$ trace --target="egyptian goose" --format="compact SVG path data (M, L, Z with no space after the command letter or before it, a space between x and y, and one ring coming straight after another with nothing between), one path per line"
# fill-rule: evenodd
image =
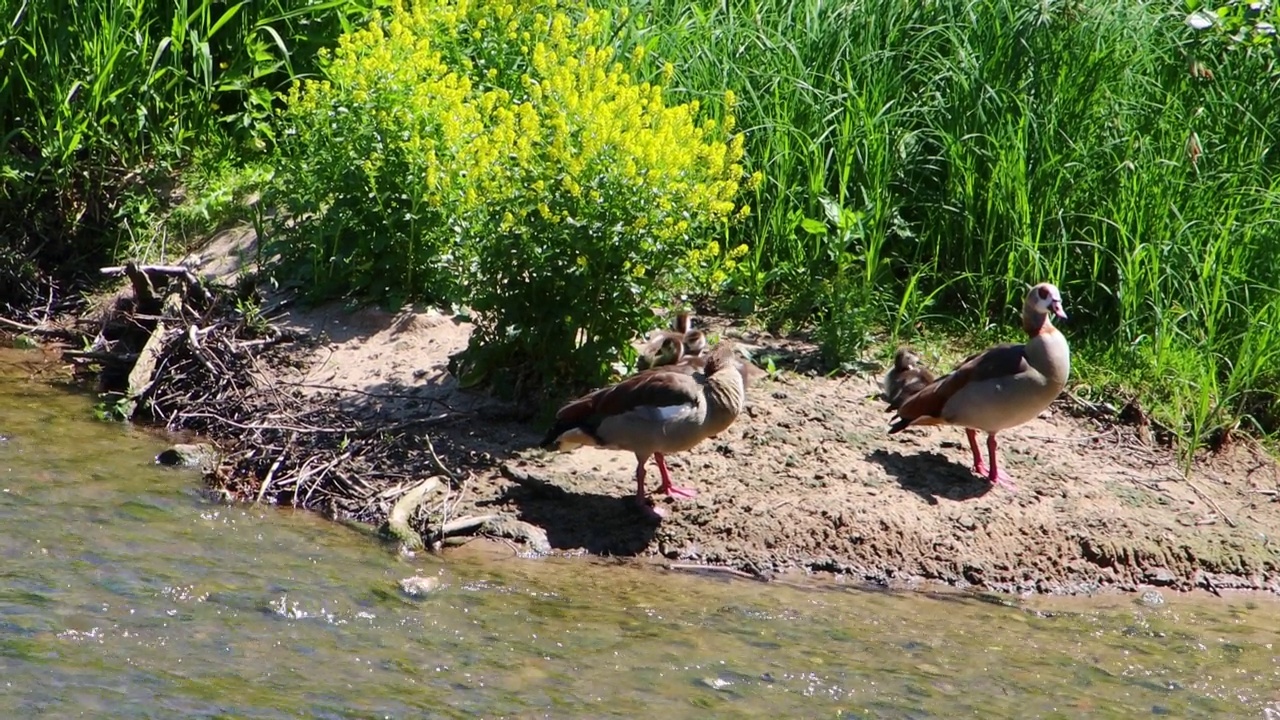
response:
M650 455L655 458L662 479L661 492L674 497L694 497L697 491L672 485L664 455L688 450L708 438L723 432L737 419L745 404L745 363L735 358L735 346L721 342L709 356L701 371L685 363L643 371L613 385L599 389L568 403L558 411L555 422L540 444L543 449L567 451L579 445L631 451L637 458L635 499L645 509L660 517L663 513L647 505L645 489L645 466Z
M1012 491L1016 491L1011 478L998 467L996 433L1032 420L1048 407L1064 388L1070 372L1070 355L1067 340L1052 324L1050 314L1066 319L1059 290L1052 284L1042 283L1031 288L1024 302L1022 323L1029 340L1024 344L1001 343L967 358L952 372L932 382L901 402L888 433L895 434L910 426L947 425L964 427L973 456L973 472L987 477L993 484L1002 484ZM990 466L985 468L976 438L978 429L988 433L987 445Z
M641 370L651 369L659 366L675 364L688 357L703 357L707 348L707 340L704 332L691 329L691 313L684 311L676 314L672 330L662 330L652 335L650 340L640 350L637 366Z
M885 377L882 397L888 404L886 412L899 409L903 402L936 379L934 375L928 368L921 364L919 355L907 347L899 347L894 356L894 364Z

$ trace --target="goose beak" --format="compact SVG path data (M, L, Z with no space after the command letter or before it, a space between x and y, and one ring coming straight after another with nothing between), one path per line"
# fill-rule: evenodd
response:
M1067 319L1067 315L1063 309L1060 301L1053 301L1051 308L1054 313L1058 318L1063 319Z

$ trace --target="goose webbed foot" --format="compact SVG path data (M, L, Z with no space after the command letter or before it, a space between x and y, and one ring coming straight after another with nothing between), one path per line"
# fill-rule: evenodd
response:
M644 465L647 458L638 461L636 473L636 492L633 499L640 511L652 520L661 520L667 517L667 511L651 503L645 491L645 481L646 473Z
M692 498L697 496L698 492L691 488L687 488L674 485L671 480L669 471L666 465L664 457L661 453L654 453L662 479L662 484L659 490L669 496L677 498Z

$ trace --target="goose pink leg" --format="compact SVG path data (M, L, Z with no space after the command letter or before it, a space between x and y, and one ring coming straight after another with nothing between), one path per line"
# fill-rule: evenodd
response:
M994 485L1002 485L1011 492L1017 492L1016 487L1010 477L998 468L996 457L997 453L997 441L994 433L988 435L987 445L990 462L990 468L983 459L977 440L977 431L966 427L966 433L973 456L973 471L977 474L985 477Z
M655 507L649 503L645 489L645 482L646 474L645 464L648 458L642 458L638 460L636 472L636 493L634 497L636 503L642 511L657 519L663 519L666 515L665 511Z
M986 476L988 472L979 448L976 430L968 428L966 428L966 434L973 457L973 470L975 474Z
M693 489L681 487L673 485L670 476L663 454L659 453L654 454L662 479L662 483L660 490L669 496L676 497L691 498L697 496L697 491Z
M1017 489L1010 477L998 468L996 456L997 454L997 442L995 434L991 432L988 436L987 444L990 463L988 478L994 485L1002 485L1011 492L1016 492Z

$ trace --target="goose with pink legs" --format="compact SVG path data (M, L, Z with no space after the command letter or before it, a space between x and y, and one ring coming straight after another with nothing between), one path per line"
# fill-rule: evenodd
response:
M1016 492L1012 479L997 462L997 433L1033 420L1056 399L1065 386L1070 373L1070 353L1067 339L1053 326L1052 317L1066 318L1059 289L1050 283L1041 283L1031 288L1025 298L1021 322L1028 338L1024 344L1002 343L970 356L951 372L930 382L906 398L893 398L897 412L888 431L892 435L912 426L945 425L964 427L972 453L974 472ZM984 463L977 439L978 430L987 433L988 462ZM892 376L885 379L887 386L901 381ZM899 364L889 373L902 372Z

